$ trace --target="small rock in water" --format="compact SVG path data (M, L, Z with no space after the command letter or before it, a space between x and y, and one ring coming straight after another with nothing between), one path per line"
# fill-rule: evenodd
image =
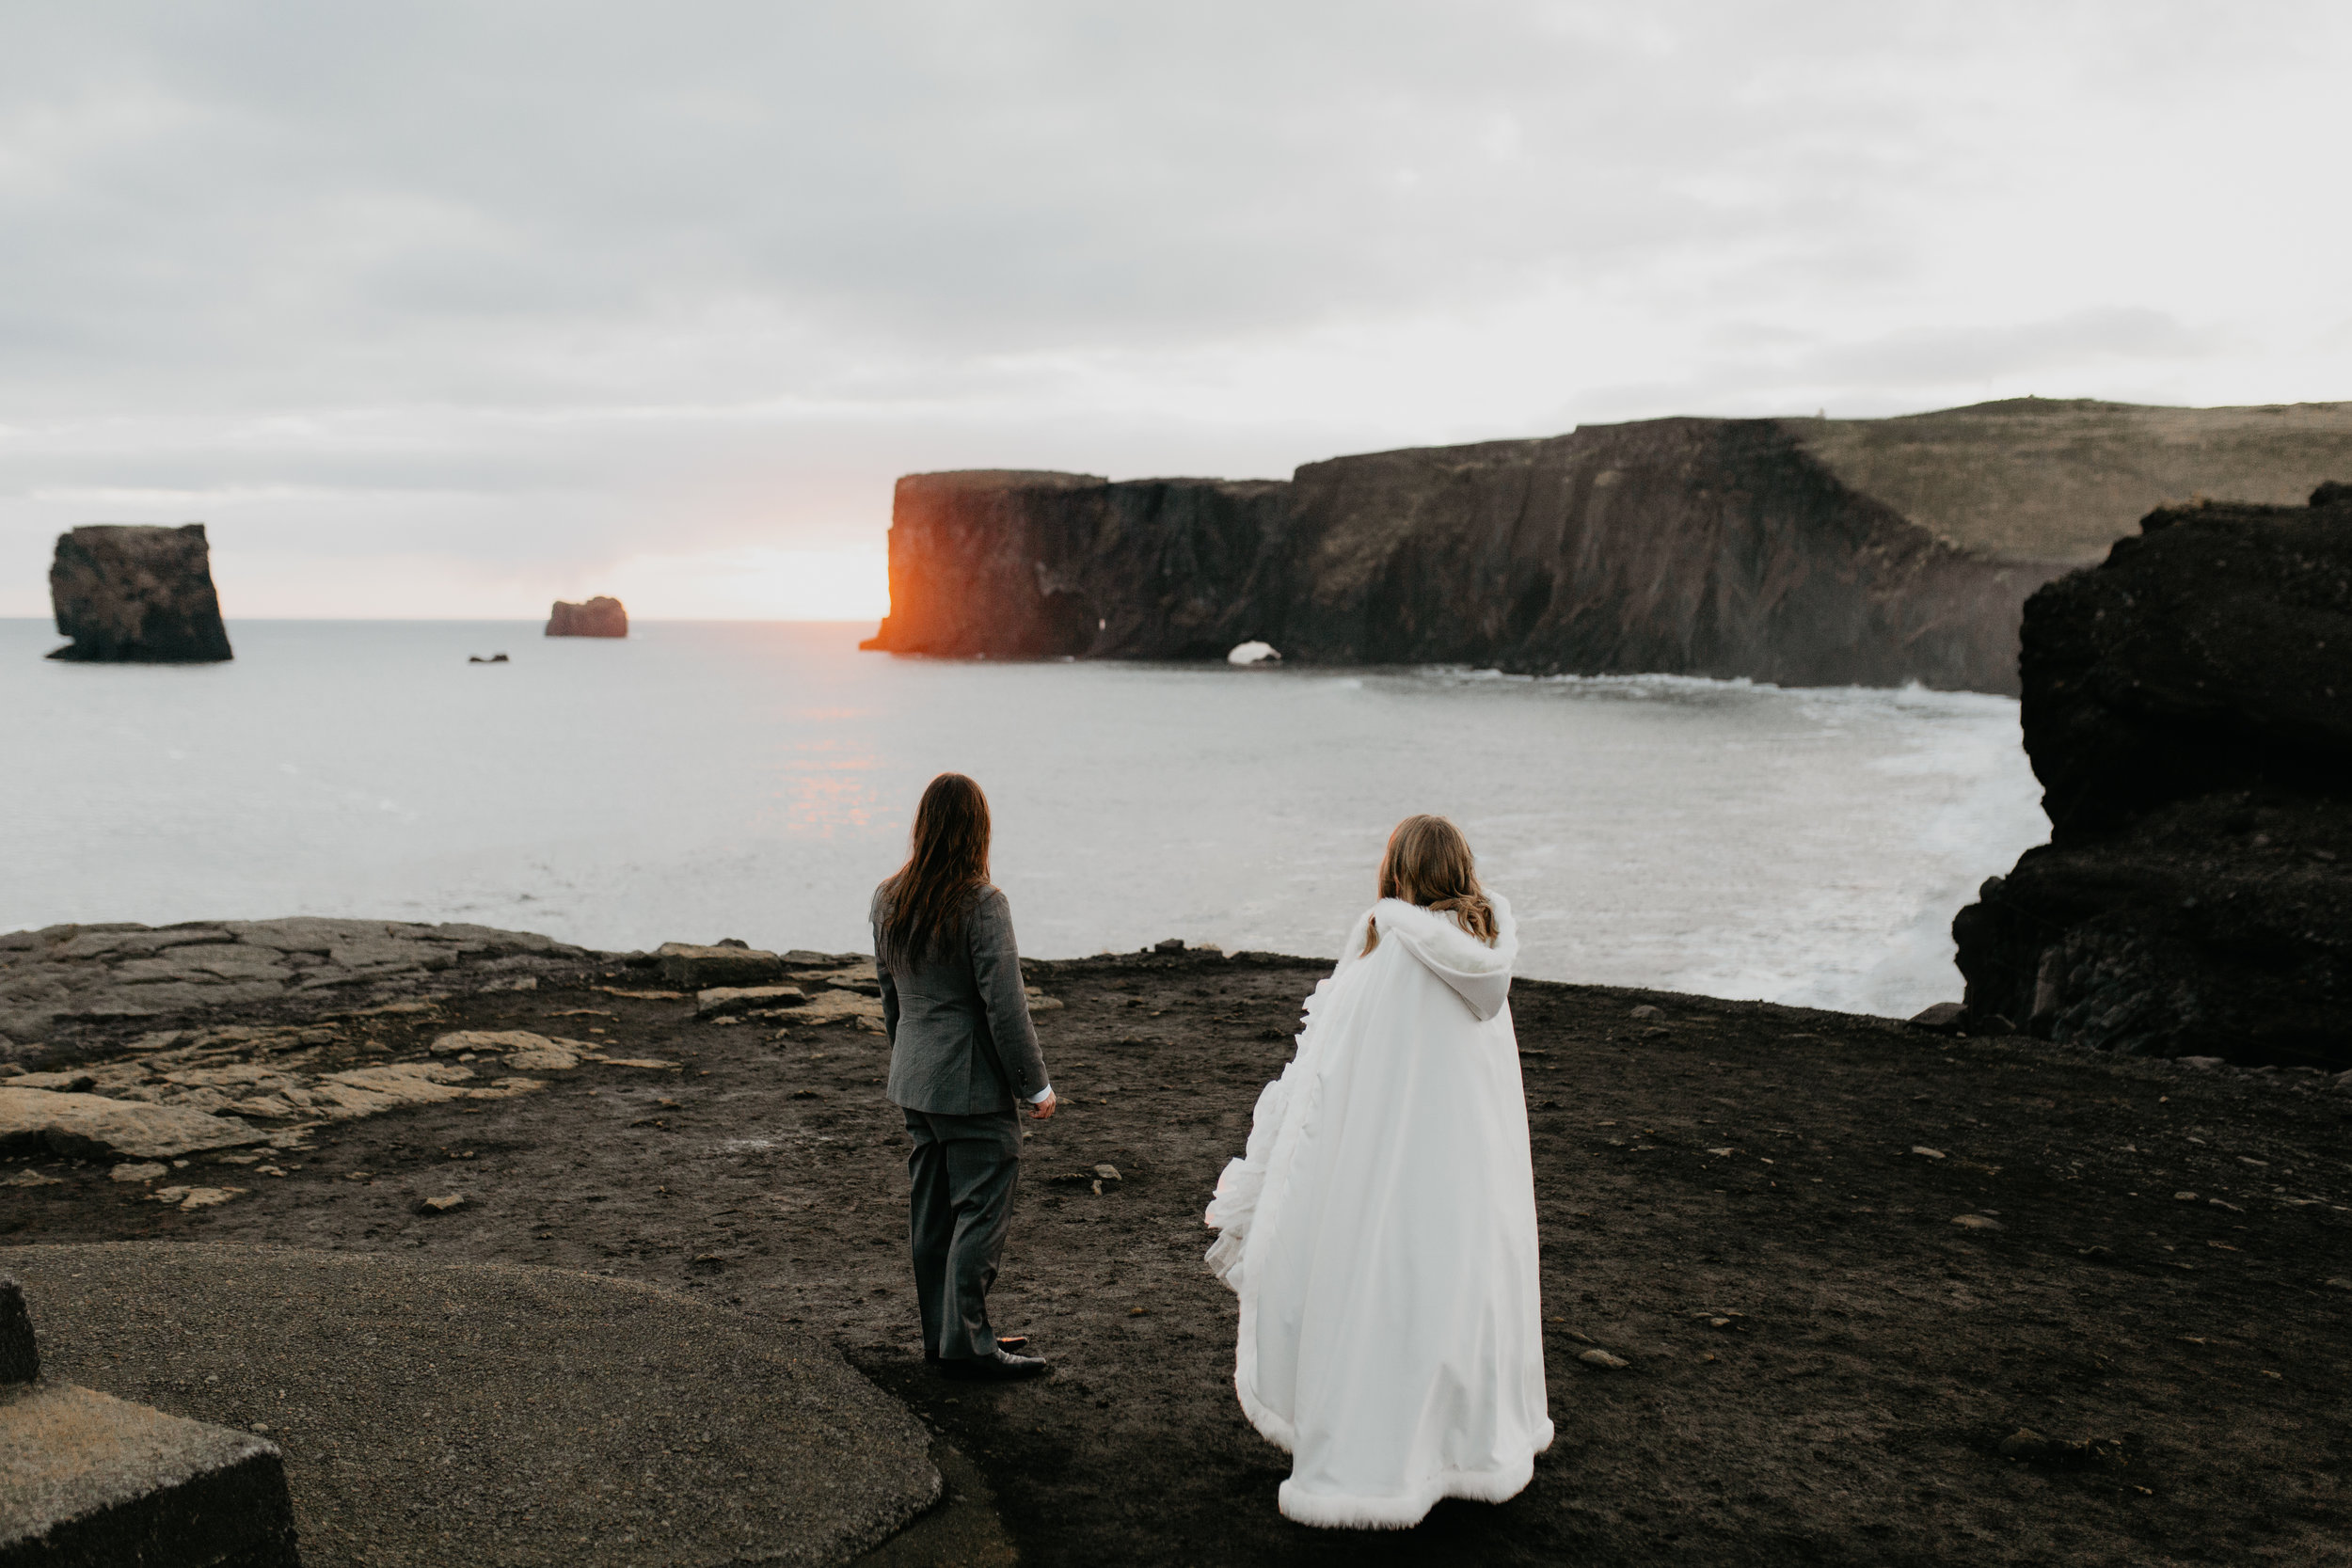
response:
M1620 1370L1630 1366L1629 1362L1605 1350L1597 1348L1580 1352L1577 1360L1585 1364L1607 1370Z

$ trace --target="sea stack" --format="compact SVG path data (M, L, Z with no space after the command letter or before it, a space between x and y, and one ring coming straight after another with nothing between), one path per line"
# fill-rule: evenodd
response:
M47 656L59 660L90 662L206 663L232 659L211 573L205 524L193 523L179 527L97 525L78 527L58 537L49 578L56 630L72 641Z
M2026 597L2053 578L2095 562L2152 507L2197 493L2286 504L2352 464L2352 403L2201 410L2026 398L1894 420L1674 418L1581 428L1566 436L1356 455L1303 466L1288 480L1134 479L1026 470L911 475L898 481L890 536L891 612L867 647L950 657L1220 658L1238 643L1262 640L1299 663L1463 663L1533 673L1675 673L1804 685L1904 685L2015 694L2019 617Z
M622 603L616 598L599 595L585 602L555 601L544 633L548 637L626 638L628 634L628 615Z
M2135 1053L2352 1069L2352 485L2322 484L2308 507L2207 504L2156 510L2098 566L2051 583L2026 605L2022 663L2024 736L2052 826L2052 843L2027 852L2007 877L1992 879L1952 926L1967 990L1963 1026L1993 1027L1995 1015L2053 1040Z

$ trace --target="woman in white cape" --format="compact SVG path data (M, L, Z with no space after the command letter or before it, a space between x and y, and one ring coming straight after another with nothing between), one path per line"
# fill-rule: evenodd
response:
M1251 1424L1295 1460L1278 1498L1283 1515L1317 1527L1406 1528L1417 1524L1441 1497L1501 1502L1522 1491L1551 1437L1543 1369L1536 1225L1524 1096L1507 996L1518 941L1508 903L1480 889L1463 835L1443 817L1413 816L1392 832L1380 870L1380 900L1355 925L1332 975L1315 988L1294 1060L1259 1098L1246 1155L1226 1166L1206 1220L1220 1231L1208 1261L1240 1298L1235 1388Z

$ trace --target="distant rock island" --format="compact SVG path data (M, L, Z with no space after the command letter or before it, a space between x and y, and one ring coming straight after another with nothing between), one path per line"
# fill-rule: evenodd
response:
M2303 508L2217 504L2157 511L2098 568L2066 577L2028 600L2023 620L2024 740L2045 793L2053 842L2027 852L2009 876L1991 879L1953 924L1970 1026L1986 1028L1996 1016L2051 1039L2127 1053L2352 1069L2352 485L2329 483Z
M626 638L628 634L628 615L622 603L617 598L600 595L581 603L560 600L554 603L543 635L549 637Z
M188 663L220 662L233 658L211 575L205 524L193 523L179 527L93 525L78 527L58 537L49 580L57 632L72 640L46 657L66 661Z
M1581 428L1568 436L1348 456L1301 467L1290 481L1138 480L1002 469L912 475L898 482L891 535L891 611L866 648L947 656L1221 658L1238 643L1263 640L1293 661L1470 663L1546 674L1667 673L1800 684L1906 684L2015 694L2020 608L2046 581L2096 561L2151 508L2205 494L2285 505L2352 467L2352 403L2198 409L2025 398L1889 420L1677 418Z

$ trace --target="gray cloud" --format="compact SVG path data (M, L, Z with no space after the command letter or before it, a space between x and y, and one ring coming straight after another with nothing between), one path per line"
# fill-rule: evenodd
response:
M0 608L39 609L19 584L50 531L108 503L188 505L281 551L361 549L337 531L415 529L403 548L593 564L658 532L666 549L871 537L896 470L1004 460L1122 471L1277 471L1340 449L1706 407L1919 406L2034 374L2042 391L2098 393L2108 367L2215 402L2300 363L2218 293L2198 200L2280 199L2327 149L2297 85L2341 80L2347 33L2331 7L2064 6L1391 4L1107 8L1069 4L711 4L653 9L592 4L19 8L0 68ZM2174 198L2137 232L2103 230L2069 210L2126 209L2138 183Z

